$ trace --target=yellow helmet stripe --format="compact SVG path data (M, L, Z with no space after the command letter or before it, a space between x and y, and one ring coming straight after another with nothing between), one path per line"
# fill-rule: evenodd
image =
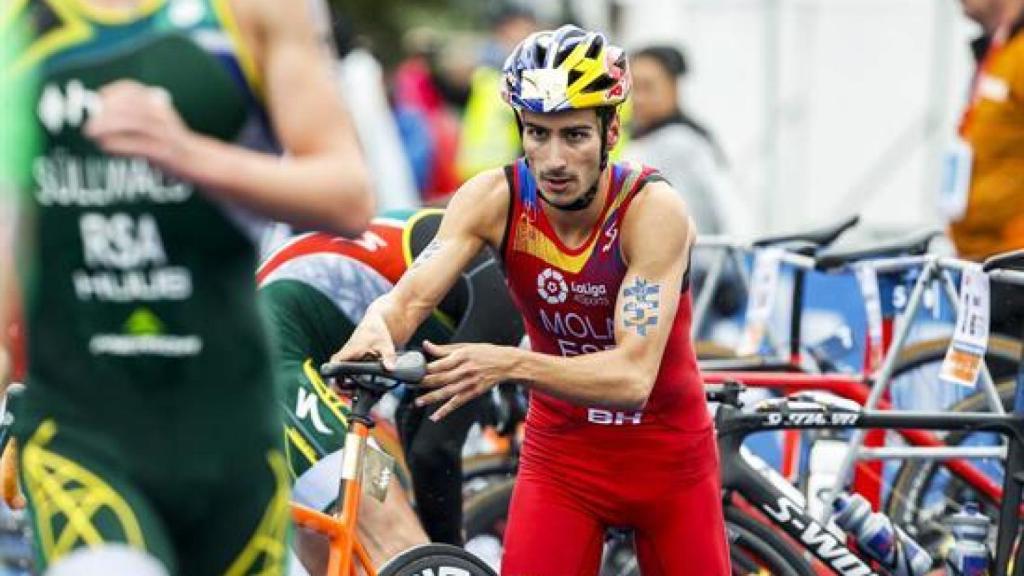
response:
M567 72L575 69L584 59L586 52L590 45L590 42L582 43L581 41L557 68L566 70Z
M567 94L571 95L578 93L603 74L605 72L603 64L604 49L598 54L596 59L588 59L584 61L585 65L577 67L577 70L581 71L582 75L567 88Z
M574 109L578 109L598 107L606 104L606 100L604 91L597 91L599 92L581 93L575 94L568 99L570 106Z

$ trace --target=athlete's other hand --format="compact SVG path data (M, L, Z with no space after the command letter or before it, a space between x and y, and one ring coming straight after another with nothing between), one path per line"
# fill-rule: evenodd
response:
M189 155L193 142L200 137L188 128L174 107L169 93L163 88L148 86L132 80L119 80L100 88L98 105L94 107L84 128L84 134L91 139L106 153L114 155L142 157L164 170L182 177L187 177L187 170L191 162Z
M382 317L376 314L368 313L342 348L331 357L331 362L361 361L370 358L376 358L381 360L385 368L390 370L395 367L396 355L394 343L389 330Z
M438 345L426 340L423 345L425 351L437 359L427 364L427 375L420 384L424 387L438 389L421 396L415 401L419 407L444 401L448 401L430 416L431 420L438 421L471 400L487 392L501 381L506 380L515 360L516 349L512 348L487 344L462 344Z

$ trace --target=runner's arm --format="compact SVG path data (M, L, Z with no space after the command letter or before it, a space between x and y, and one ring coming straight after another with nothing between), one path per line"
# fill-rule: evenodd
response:
M393 345L404 345L416 329L438 305L457 280L462 270L487 243L495 247L500 241L508 207L508 190L503 172L499 169L485 172L465 183L453 197L446 210L436 236L420 254L391 291L373 302L350 340L332 359L336 361L358 359L369 353L379 354L387 357L393 354Z
M329 54L317 38L308 10L297 9L294 3L269 0L237 0L231 3L253 30L258 76L262 79L264 99L277 135L287 153L285 157L249 150L189 130L171 103L161 92L130 80L118 80L100 89L101 111L91 117L85 131L106 153L144 157L170 173L197 184L215 196L271 218L310 228L324 228L347 234L359 233L367 226L375 208L366 170L355 133L331 81Z
M303 10L288 2L264 2L257 3L263 40L262 68L267 106L277 134L289 156L279 158L227 147L216 141L206 143L210 154L199 153L196 158L202 162L201 177L228 199L236 200L262 213L303 225L327 225L346 232L363 231L374 213L374 203L369 184L369 177L351 120L345 111L331 77L331 58L316 35L310 9Z

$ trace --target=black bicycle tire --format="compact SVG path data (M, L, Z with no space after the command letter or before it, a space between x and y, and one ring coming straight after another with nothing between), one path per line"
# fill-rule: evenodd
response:
M997 371L992 375L1005 410L1011 405L1016 382L1004 380L1015 376L1021 352L1021 341L994 334L990 339L986 354L986 362L990 367L993 360L997 359L1005 364L1006 372ZM949 343L949 338L924 341L907 347L898 358L893 373L894 379L901 373L928 363L937 363L942 361ZM930 467L926 461L911 460L903 463L899 468L892 484L891 494L897 498L890 496L885 506L886 513L893 519L903 518L906 513L903 506L902 489L926 468L934 468L934 462ZM952 411L986 411L988 406L987 397L979 391L948 407ZM960 442L966 433L954 433L947 434L947 443L953 441Z
M378 572L378 576L421 576L425 573L439 574L438 568L453 568L461 570L467 576L496 576L493 570L480 560L465 550L451 545L434 543L420 545L406 550L388 561ZM463 574L447 570L444 574ZM433 571L424 572L429 569Z
M919 512L922 507L922 502L935 476L941 468L941 464L934 462L918 460L908 460L901 465L894 478L889 497L885 504L885 511L887 515L905 529L913 537L919 537L922 532L931 527L921 526ZM979 391L954 405L950 410L963 412L976 411L988 411L988 397ZM997 384L997 389L1005 409L1012 409L1015 389L1015 381L1004 381ZM960 444L970 432L951 432L945 436L945 443L952 446ZM959 488L961 484L947 485L947 492ZM988 500L987 505L998 505Z
M794 548L769 526L747 514L735 506L725 505L724 510L725 521L731 537L738 535L744 538L745 546L771 565L763 567L770 569L773 576L817 576L810 563ZM735 549L736 543L730 541L730 556L734 561L737 557ZM735 565L732 572L736 573Z
M889 496L884 505L884 512L913 536L918 538L923 527L918 525L917 514L921 507L921 501L938 468L937 463L918 460L908 460L901 464L892 483ZM1019 340L1002 335L992 335L989 340L986 356L986 363L991 371L1005 409L1011 406L1015 382L1006 380L1015 377L1021 352L1021 344ZM894 378L906 371L930 363L941 363L949 343L949 337L918 342L904 349L898 359L893 372ZM979 391L949 407L950 411L985 411L988 407L987 397ZM959 444L967 433L953 432L946 435L946 444Z

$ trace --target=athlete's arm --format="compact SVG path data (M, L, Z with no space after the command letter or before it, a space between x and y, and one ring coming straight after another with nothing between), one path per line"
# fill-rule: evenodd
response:
M622 250L628 267L615 306L615 349L567 358L508 347L472 344L464 345L428 346L428 351L442 358L429 364L426 385L441 388L420 398L423 404L449 400L432 418L439 419L500 381L509 379L523 381L530 387L577 404L623 409L638 409L645 405L655 382L675 316L687 263L687 255L695 236L693 226L682 201L666 182L649 183L635 199L622 224Z
M497 246L503 234L509 199L508 187L503 172L497 169L482 173L465 183L453 197L446 210L436 236L420 254L392 290L372 303L364 318L347 343L331 360L338 361L360 359L368 355L383 357L387 361L394 357L395 345L404 345L416 329L438 305L457 280L462 270L485 245Z
M0 182L0 394L5 390L10 380L12 368L12 360L8 351L8 329L15 303L14 252L13 245L15 230L15 203L13 197L13 192L4 188L4 184Z
M222 199L237 203L266 216L306 227L327 229L350 234L364 230L373 214L374 204L368 183L368 175L355 134L330 79L330 57L316 37L306 2L281 2L273 0L248 0L231 2L250 39L256 39L256 63L263 81L266 104L277 135L288 154L284 158L252 151L193 132L183 122L171 103L161 92L133 81L117 81L100 89L101 111L90 119L85 131L106 153L143 156L165 170L197 184Z

